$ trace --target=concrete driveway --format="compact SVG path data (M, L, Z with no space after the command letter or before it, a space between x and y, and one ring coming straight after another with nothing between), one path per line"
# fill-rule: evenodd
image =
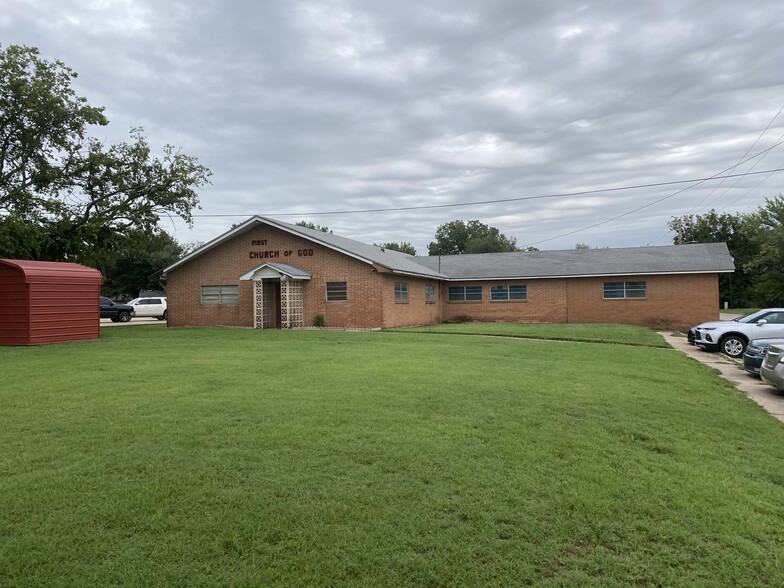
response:
M667 332L659 332L669 345L700 362L718 370L723 378L732 383L744 393L777 419L784 422L784 394L765 384L758 378L751 376L743 369L742 361L732 359L719 352L708 352L689 344L684 334Z
M100 327L120 327L144 325L149 325L153 324L162 325L166 325L166 321L160 321L153 317L133 317L130 321L125 323L117 322L112 322L111 319L105 318L100 318Z

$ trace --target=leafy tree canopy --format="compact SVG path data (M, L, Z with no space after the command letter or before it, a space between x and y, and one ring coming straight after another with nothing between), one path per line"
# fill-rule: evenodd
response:
M63 180L61 169L68 160L77 156L85 141L85 133L87 125L105 125L109 122L103 114L103 108L90 107L85 98L77 96L70 84L78 75L59 61L48 62L40 58L39 51L35 48L13 45L4 50L0 46L0 212L29 213L47 205L47 197L51 195L53 187Z
M117 300L127 301L138 296L141 290L161 290L163 285L157 280L160 270L181 258L185 253L185 248L164 231L148 232L141 230L131 230L112 247L97 252L95 266L103 272L106 277L102 290L104 294Z
M102 108L90 106L85 98L76 95L70 84L77 74L61 62L43 60L36 48L13 45L0 50L0 256L57 261L74 261L96 266L102 262L106 273L114 266L102 258L120 249L123 238L136 239L138 230L149 236L162 235L158 226L160 215L176 215L191 223L193 209L198 207L197 189L208 183L211 172L194 158L166 145L160 155L154 155L141 129L132 129L129 142L107 145L88 135L89 125L108 125ZM107 284L113 278L105 273Z
M331 230L326 226L319 225L308 221L300 221L294 224L298 226L331 234L333 230Z
M759 221L751 241L756 247L756 255L744 263L744 270L752 275L754 295L761 306L784 306L784 199L780 196L772 199L766 199L766 205L760 208L755 217Z
M673 239L675 244L694 243L725 242L732 249L747 241L749 233L756 221L747 214L738 214L718 213L713 210L704 215L686 215L679 217L673 217L668 223L668 228L676 233Z
M768 199L765 206L752 213L717 213L714 209L703 215L688 215L672 218L668 223L668 228L675 233L674 244L725 242L734 260L736 269L733 274L720 274L719 287L722 301L726 301L733 307L748 307L784 304L784 249L780 248L784 240L784 200L780 197Z
M400 252L413 256L417 255L415 247L411 244L407 242L388 242L380 245L374 244L375 245L383 248Z
M429 255L452 255L456 254L519 251L515 239L506 237L497 228L489 226L477 220L465 222L461 220L455 220L438 227L435 236L436 240L428 245Z

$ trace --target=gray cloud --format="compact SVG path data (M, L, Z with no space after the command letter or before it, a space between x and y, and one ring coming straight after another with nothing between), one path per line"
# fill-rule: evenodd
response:
M441 209L318 216L319 212L447 204L569 192L711 176L736 164L783 105L784 48L780 43L784 6L772 0L745 6L721 0L708 4L694 1L561 3L528 1L373 2L341 1L274 3L44 0L12 1L0 20L3 42L38 46L46 57L60 59L80 73L76 88L94 104L106 106L111 125L95 132L106 141L124 140L131 126L143 126L153 145L175 144L213 169L215 182L201 192L202 214L238 217L199 216L192 231L176 220L168 226L180 241L208 240L251 213L271 214L290 221L305 219L331 226L335 232L364 241L411 241L423 254L438 225L457 218L483 220L524 244L541 242L541 248L571 248L577 241L600 247L670 243L666 223L670 216L718 208L733 212L753 209L781 191L784 174L706 183L623 218L580 232L568 234L675 193L681 186ZM784 116L777 118L753 151L769 148L784 132ZM756 165L756 171L783 166L784 150L778 147ZM751 161L735 171L751 169Z

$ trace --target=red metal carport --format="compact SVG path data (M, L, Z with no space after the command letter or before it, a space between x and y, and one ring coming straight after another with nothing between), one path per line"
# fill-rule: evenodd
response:
M0 259L0 345L30 345L99 338L100 318L99 298L102 276L99 271L76 263L15 260Z

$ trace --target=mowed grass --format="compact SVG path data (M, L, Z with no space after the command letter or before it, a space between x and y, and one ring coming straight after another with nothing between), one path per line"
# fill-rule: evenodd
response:
M103 328L101 340L30 348L0 348L0 586L782 586L784 580L784 427L702 365L670 349L591 343L547 342L510 338L382 333L253 331L233 329L170 329L155 327Z
M528 323L492 323L471 322L467 323L447 323L395 330L395 331L453 334L488 335L583 342L624 343L622 344L658 347L667 347L666 343L655 331L628 325L614 324L550 324Z

